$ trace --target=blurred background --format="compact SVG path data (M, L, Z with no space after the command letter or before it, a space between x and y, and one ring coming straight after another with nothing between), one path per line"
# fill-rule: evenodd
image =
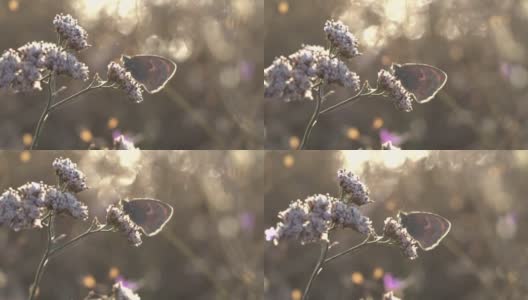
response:
M261 12L264 5L263 0L228 0L206 1L170 0L48 0L42 1L20 0L0 0L0 52L10 48L17 48L30 41L57 41L52 21L57 13L71 13L88 32L91 46L77 56L89 66L91 75L98 73L106 79L106 66L112 61L116 61L124 54L155 54L170 58L178 64L177 72L165 89L154 95L144 94L144 103L132 104L123 92L116 90L93 91L83 96L75 104L69 104L52 114L48 121L39 144L40 149L87 149L92 143L98 148L111 147L113 135L122 133L133 140L141 149L260 149L263 144L263 114L261 109L263 60L262 53L263 20ZM0 149L22 149L30 143L32 134L46 101L46 92L18 95L0 91ZM64 79L58 83L69 87L61 96L67 96L82 88L86 83Z
M482 151L310 151L296 152L279 151L266 154L264 227L269 228L278 222L277 213L287 208L290 202L317 193L336 195L338 191L336 173L339 168L346 168L357 174L370 190L373 203L362 207L362 212L371 218L377 233L381 232L385 218L396 215L399 210L433 212L448 218L452 223L451 231L438 247L428 252L419 251L419 258L411 262L402 256L398 248L373 246L342 257L326 266L313 285L311 299L380 299L384 290L392 290L404 300L421 299L525 299L528 292L528 234L521 229L528 226L528 212L526 204L528 169L528 152ZM265 299L301 299L302 292L319 256L320 248L317 244L302 245L295 241L285 241L276 246L268 242L265 247ZM359 243L365 238L349 228L332 232L329 240L340 243L329 254L338 253Z
M265 67L269 66L276 56L288 55L298 50L302 44L326 45L323 25L326 19L342 20L359 40L362 56L350 60L349 67L363 79L375 85L377 74L381 68L387 68L393 63L423 63L436 66L444 70L449 76L447 84L431 103L414 105L414 111L410 113L397 112L392 104L380 97L364 99L321 117L313 133L308 149L380 149L380 143L391 139L406 149L521 149L528 146L528 124L525 117L528 113L528 57L527 52L528 2L524 0L464 0L265 0ZM314 102L285 103L277 99L265 99L266 145L268 149L282 149L295 148L314 109ZM337 89L331 98L336 102L352 95L351 91Z
M106 207L122 198L151 197L164 201L174 206L174 216L161 233L153 237L143 237L143 244L137 248L130 245L125 237L119 233L100 233L89 236L51 260L43 276L39 299L67 300L84 298L91 289L103 293L108 292L114 282L123 281L138 292L142 299L262 299L263 265L263 192L262 188L264 153L259 151L193 151L82 151L77 152L43 151L26 152L4 151L0 153L0 188L2 192L9 187L17 187L29 181L42 181L51 185L57 181L50 163L59 156L71 158L86 175L90 189L79 194L79 199L88 205L91 218L97 216L99 220L104 220ZM27 299L28 288L45 247L45 233L41 230L29 230L15 232L2 225L0 231L0 300ZM90 224L67 217L59 217L57 231L72 237L83 232Z

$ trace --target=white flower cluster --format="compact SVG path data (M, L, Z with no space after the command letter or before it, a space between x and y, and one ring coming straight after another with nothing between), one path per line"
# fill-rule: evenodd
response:
M26 92L34 90L41 90L41 81L46 71L54 72L58 75L67 75L75 79L87 80L89 75L88 67L77 59L73 54L69 53L59 46L54 43L40 42L31 42L24 45L16 50L10 49L6 50L0 57L0 88L10 88L16 92Z
M369 190L367 186L362 182L360 180L358 176L344 169L342 169L337 171L337 179L342 190L345 200L350 201L354 203L359 206L372 202L369 198Z
M53 161L52 166L56 173L60 181L61 185L65 185L66 189L74 193L78 193L89 188L86 183L86 177L83 172L78 169L76 164L69 159L60 157Z
M136 247L142 244L141 234L141 230L139 226L132 221L128 215L124 212L120 206L116 205L110 205L107 209L107 214L106 216L107 224L112 225L118 230L124 233L127 237L130 243Z
M340 21L326 20L324 27L324 31L333 48L337 50L340 55L345 58L351 58L360 55L358 48L358 41L356 37L350 32L348 27Z
M265 97L277 97L282 98L286 101L313 99L312 91L318 81L323 81L331 84L335 84L353 89L355 91L359 90L360 86L359 76L355 73L349 70L346 64L337 58L332 58L329 51L319 46L304 45L301 49L291 55L287 58L282 56L275 59L271 66L264 70L264 75Z
M413 94L407 91L401 83L393 74L386 70L381 69L378 74L378 87L387 92L392 99L396 108L401 111L408 112L413 110L412 106Z
M114 139L114 150L132 150L139 149L134 145L133 141L127 138L123 135L120 135L115 138Z
M385 219L384 223L383 236L389 239L398 245L399 245L403 255L412 260L416 259L418 257L417 250L417 242L397 220L391 217Z
M107 78L109 83L116 83L120 89L124 90L127 94L130 100L136 103L139 103L143 101L142 90L141 86L124 67L115 62L111 62L108 66Z
M33 182L29 182L16 189L8 188L0 197L0 225L6 225L16 231L33 228L42 228L42 219L48 211L52 211L57 214L65 213L75 218L86 220L88 216L88 212L87 207L72 194L68 192L63 192L52 186L49 186L42 183Z
M392 291L385 293L383 296L382 300L401 300L401 299L395 296L394 295Z
M274 227L270 228L265 231L266 239L277 244L282 240L291 239L299 239L303 244L321 241L328 241L328 234L331 229L336 228L351 228L363 234L370 234L373 230L370 219L362 215L357 207L342 202L328 195L316 194L305 199L304 201L298 200L291 203L288 209L279 212L278 216L281 221Z
M62 41L66 43L67 48L79 51L91 46L87 43L88 35L85 29L78 25L78 21L70 15L57 14L53 20L53 24Z

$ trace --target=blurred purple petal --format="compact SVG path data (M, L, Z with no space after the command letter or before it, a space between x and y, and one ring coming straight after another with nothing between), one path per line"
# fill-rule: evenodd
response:
M240 221L242 229L249 232L252 232L254 228L255 222L255 217L253 213L247 212L245 212L240 215Z
M393 274L390 273L386 273L383 278L383 280L385 291L395 291L399 290L403 288L403 281L391 275Z
M139 285L137 282L133 281L129 281L124 278L124 277L120 275L116 279L116 283L121 283L122 286L129 289L133 291L137 291L139 289Z
M277 230L273 227L272 227L266 230L265 229L266 241L271 241L278 237L277 232Z
M379 133L380 139L381 144L383 144L390 141L394 146L398 146L403 142L403 138L400 136L394 133L392 133L386 129L384 128L382 128Z

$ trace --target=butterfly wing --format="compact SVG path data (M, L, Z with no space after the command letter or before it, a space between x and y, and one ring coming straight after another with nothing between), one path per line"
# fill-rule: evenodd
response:
M175 74L177 66L174 62L164 57L151 55L139 55L131 57L125 56L121 58L126 69L131 73L135 80L142 84L145 90L150 93L155 93L160 91Z
M439 68L424 64L405 64L401 65L397 64L393 64L392 67L394 74L401 82L404 87L415 96L415 100L420 103L424 103L432 100L439 91L443 88L447 81L447 74Z
M153 236L160 232L173 215L173 207L166 203L158 200L146 198L136 199L126 200L122 201L123 209L130 217L134 223L141 227L142 231L148 236Z
M425 212L401 212L398 214L401 223L407 230L410 235L416 240L421 248L426 251L430 250L436 247L440 242L448 233L451 227L451 223L445 218L436 214Z

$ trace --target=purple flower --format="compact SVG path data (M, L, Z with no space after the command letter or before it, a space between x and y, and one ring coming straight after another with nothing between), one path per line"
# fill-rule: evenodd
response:
M278 231L273 227L268 228L270 229L265 230L266 241L272 241L278 238Z
M107 71L108 82L117 84L118 87L126 92L130 100L136 103L139 103L143 101L142 90L141 86L124 67L115 62L111 62L108 66L108 73Z
M403 141L403 138L400 136L396 134L391 132L388 130L384 128L382 128L379 133L380 141L381 144L384 144L388 142L391 142L393 146L400 146Z
M383 277L383 282L385 291L390 291L397 290L395 291L402 289L404 286L403 281L395 277L390 273L385 273L385 275Z
M342 21L327 20L324 26L324 30L327 35L327 38L340 55L346 58L351 58L360 55L358 48L358 41L354 35L350 32L348 26L341 22Z
M88 35L84 28L78 25L78 21L70 15L57 14L54 19L53 22L57 32L62 40L66 43L67 47L74 50L79 51L84 49L90 47L87 41Z

